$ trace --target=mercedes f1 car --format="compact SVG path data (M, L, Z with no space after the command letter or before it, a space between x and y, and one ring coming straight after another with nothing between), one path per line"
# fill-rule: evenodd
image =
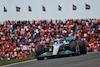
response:
M86 46L85 41L80 40L78 41L74 39L76 39L75 35L74 37L70 37L62 38L54 39L54 44L52 44L46 43L46 47L43 47L43 45L36 45L35 50L35 52L36 56L34 56L38 59L36 60L43 60L45 56L46 57L48 58L49 57L56 56L69 55L75 55L86 54L87 53L87 49Z

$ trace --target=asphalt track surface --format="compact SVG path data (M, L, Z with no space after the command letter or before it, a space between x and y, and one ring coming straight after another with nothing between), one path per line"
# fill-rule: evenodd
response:
M39 60L31 61L23 63L16 64L12 65L4 66L2 67L100 67L100 52L92 52L84 55L74 56L67 57L55 58L49 59Z

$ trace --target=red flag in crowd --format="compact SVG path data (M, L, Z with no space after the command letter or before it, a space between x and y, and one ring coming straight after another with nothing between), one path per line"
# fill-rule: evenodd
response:
M30 6L28 6L28 11L32 11L32 10Z
M72 9L74 10L78 9L77 8L74 4Z
M46 11L46 10L44 6L42 6L42 11Z
M88 11L90 9L90 5L86 4L85 3L85 7Z
M7 12L7 10L5 6L4 7L4 12Z
M20 12L20 10L21 8L17 6L16 7L16 12Z
M58 10L61 11L62 8L59 4L58 6Z

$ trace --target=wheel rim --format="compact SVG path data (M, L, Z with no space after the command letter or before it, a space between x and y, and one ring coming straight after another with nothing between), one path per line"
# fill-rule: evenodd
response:
M78 54L79 56L80 52L79 45L77 45L76 48L76 54Z

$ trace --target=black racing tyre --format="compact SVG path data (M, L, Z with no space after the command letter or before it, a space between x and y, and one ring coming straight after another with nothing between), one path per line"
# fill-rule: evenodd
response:
M76 52L72 55L80 55L80 50L79 46L76 41L72 41L70 44L70 51Z
M36 45L35 50L37 56L38 56L44 53L44 49L43 45Z
M37 57L37 60L44 60L44 57Z
M87 49L85 41L79 40L78 42L80 49L80 53L83 54L87 54Z
M70 44L70 51L74 51L75 53L75 46L77 45L76 41L72 41Z

